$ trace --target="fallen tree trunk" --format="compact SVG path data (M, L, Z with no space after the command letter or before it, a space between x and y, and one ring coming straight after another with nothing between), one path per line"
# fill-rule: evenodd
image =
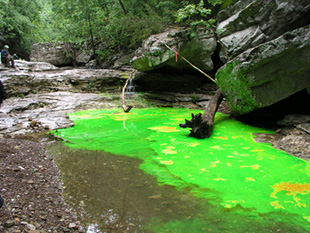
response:
M182 128L192 128L189 135L190 137L201 138L208 138L211 136L213 129L214 118L219 106L223 99L223 96L220 90L217 90L215 94L209 102L203 115L201 113L197 114L196 115L192 114L192 119L190 120L186 120L185 118L185 123L178 125Z

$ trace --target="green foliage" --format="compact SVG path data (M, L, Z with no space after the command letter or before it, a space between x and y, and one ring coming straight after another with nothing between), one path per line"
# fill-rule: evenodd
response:
M227 0L223 1L225 0L208 0L208 2L214 6L223 4L223 3L227 2Z
M203 1L200 1L200 3L196 5L194 4L185 5L184 7L178 10L178 14L176 16L176 22L180 23L181 22L191 19L195 19L196 20L202 18L206 18L210 15L211 11L210 9L206 9L205 10Z
M127 47L135 49L140 46L142 41L149 36L154 33L160 32L163 28L164 23L162 18L154 13L152 9L148 8L144 15L138 16L131 14L127 15L119 19L115 17L112 22L107 26L107 33L112 37L110 37L113 41L113 42L118 48L122 48Z
M9 1L5 0L0 0L0 31L3 35L4 42L10 44L15 45L12 47L13 51L23 48L23 50L29 50L31 44L34 40L34 36L36 32L37 27L36 22L40 20L41 5L39 0L27 1L27 4L22 0Z
M142 41L152 34L160 32L170 25L174 24L175 19L175 15L180 8L184 6L181 0L88 0L26 0L16 0L12 1L6 0L0 0L0 32L4 37L4 42L14 46L11 52L17 47L29 54L31 44L39 42L56 42L60 41L73 43L79 45L86 45L86 49L91 49L94 55L98 58L104 59L111 54L123 49L130 50L135 49L141 45ZM198 7L199 14L203 17L209 14L209 10L205 9ZM206 23L198 20L193 25ZM214 21L207 21L211 25ZM97 47L100 43L101 48Z
M198 99L198 96L196 95L192 95L191 98L193 103L197 103Z
M188 2L187 1L183 1L184 7L178 10L178 11L176 15L176 22L178 23L182 23L186 25L190 25L192 27L196 27L203 26L209 28L210 28L214 27L215 23L215 19L210 18L211 13L211 9L206 9L204 6L204 1L202 0L197 4L188 4ZM211 1L209 0L209 1L213 6L222 2L221 0L215 0Z
M229 6L230 5L231 5L237 2L239 0L227 0L223 1L223 4L221 5L221 9L223 9Z

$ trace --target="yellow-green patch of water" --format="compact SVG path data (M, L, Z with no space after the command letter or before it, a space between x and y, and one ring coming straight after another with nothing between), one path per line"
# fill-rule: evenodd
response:
M178 123L183 123L185 118L190 118L190 112L198 113L198 111L183 109L159 108L155 109L134 109L129 113L124 113L119 109L84 111L70 114L70 118L76 123L72 128L59 130L54 133L73 143L67 145L71 147L93 150L103 150L114 154L139 158L144 161L139 168L156 177L159 183L175 186L178 190L187 189L197 196L208 199L210 203L228 210L238 210L242 214L250 214L246 211L240 211L239 207L250 210L252 215L268 214L282 221L287 221L300 226L309 231L310 213L310 167L308 162L289 155L282 151L274 149L270 144L262 143L256 143L253 138L253 133L273 133L266 130L249 126L228 118L228 116L221 114L216 115L213 135L207 139L188 138L188 129L182 129L178 127ZM164 225L169 229L185 229L192 224L203 224L199 219L188 221L168 222ZM150 223L154 231L156 225ZM162 223L160 229L164 229Z

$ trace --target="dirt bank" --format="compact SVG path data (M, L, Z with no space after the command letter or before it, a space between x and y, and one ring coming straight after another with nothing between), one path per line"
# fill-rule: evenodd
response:
M16 223L16 226L5 207L0 208L0 232L29 232L33 233L40 232L84 232L83 228L79 223L74 213L71 213L63 198L63 187L60 179L60 175L56 165L53 159L46 151L41 143L35 138L22 139L4 138L0 138L0 158L1 194Z

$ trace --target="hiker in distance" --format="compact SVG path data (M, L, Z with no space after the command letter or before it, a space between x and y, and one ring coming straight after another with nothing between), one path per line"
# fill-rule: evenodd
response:
M1 61L4 65L5 63L5 66L9 67L11 61L12 67L13 68L15 68L15 65L13 56L11 56L9 51L9 47L10 46L6 45L5 44L4 49L1 50Z

